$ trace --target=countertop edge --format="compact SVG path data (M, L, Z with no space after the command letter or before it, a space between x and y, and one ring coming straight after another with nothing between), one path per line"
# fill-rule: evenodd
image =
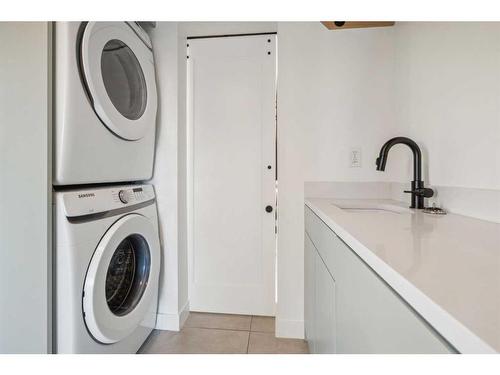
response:
M367 264L419 314L460 353L469 354L489 354L498 353L494 349L431 299L409 281L388 265L373 252L361 243L344 228L336 222L333 218L326 214L310 200L306 198L305 205L309 208L331 229L337 234L340 239L344 242Z

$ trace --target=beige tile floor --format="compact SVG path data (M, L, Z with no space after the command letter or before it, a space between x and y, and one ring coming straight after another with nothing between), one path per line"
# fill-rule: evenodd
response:
M276 338L274 335L275 325L274 317L202 313L191 312L181 332L155 330L138 352L142 354L272 354L304 354L309 352L305 340Z

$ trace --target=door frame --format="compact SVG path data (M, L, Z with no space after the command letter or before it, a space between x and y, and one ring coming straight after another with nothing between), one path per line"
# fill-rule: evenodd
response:
M277 312L277 284L278 280L277 273L278 267L277 263L278 239L278 201L277 197L278 191L277 185L278 177L277 139L278 133L277 109L278 75L278 39L277 32L265 32L261 33L254 33L200 36L187 37L186 50L186 111L186 210L186 231L188 286L188 304L192 294L192 277L194 270L193 266L194 244L194 134L193 111L193 84L192 80L193 74L193 65L188 63L189 56L187 50L189 46L189 40L194 39L224 38L266 35L271 35L275 37L276 43L275 97L274 145L275 175L275 212L274 210L275 226L274 267L275 271L274 284L275 296L273 317Z

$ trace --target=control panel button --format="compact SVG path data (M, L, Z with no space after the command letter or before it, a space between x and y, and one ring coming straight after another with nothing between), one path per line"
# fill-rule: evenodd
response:
M120 190L118 194L118 196L121 202L125 204L129 202L128 195L126 190Z

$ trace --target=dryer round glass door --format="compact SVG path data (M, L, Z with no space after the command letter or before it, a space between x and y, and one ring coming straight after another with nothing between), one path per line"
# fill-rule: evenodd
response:
M121 218L110 227L101 240L94 253L89 265L85 281L83 295L83 309L85 322L90 333L99 342L108 344L118 342L129 335L151 314L155 314L151 306L155 306L159 275L160 255L158 235L154 225L150 220L139 214L130 214Z
M80 56L81 73L95 112L106 127L115 135L126 140L139 140L156 125L157 97L153 53L149 48L126 22L88 22L81 35Z
M115 107L123 116L130 120L137 120L143 115L146 108L147 96L147 88L143 72L139 62L131 49L123 42L117 39L114 39L107 42L104 47L101 56L101 72L105 88L108 96Z

